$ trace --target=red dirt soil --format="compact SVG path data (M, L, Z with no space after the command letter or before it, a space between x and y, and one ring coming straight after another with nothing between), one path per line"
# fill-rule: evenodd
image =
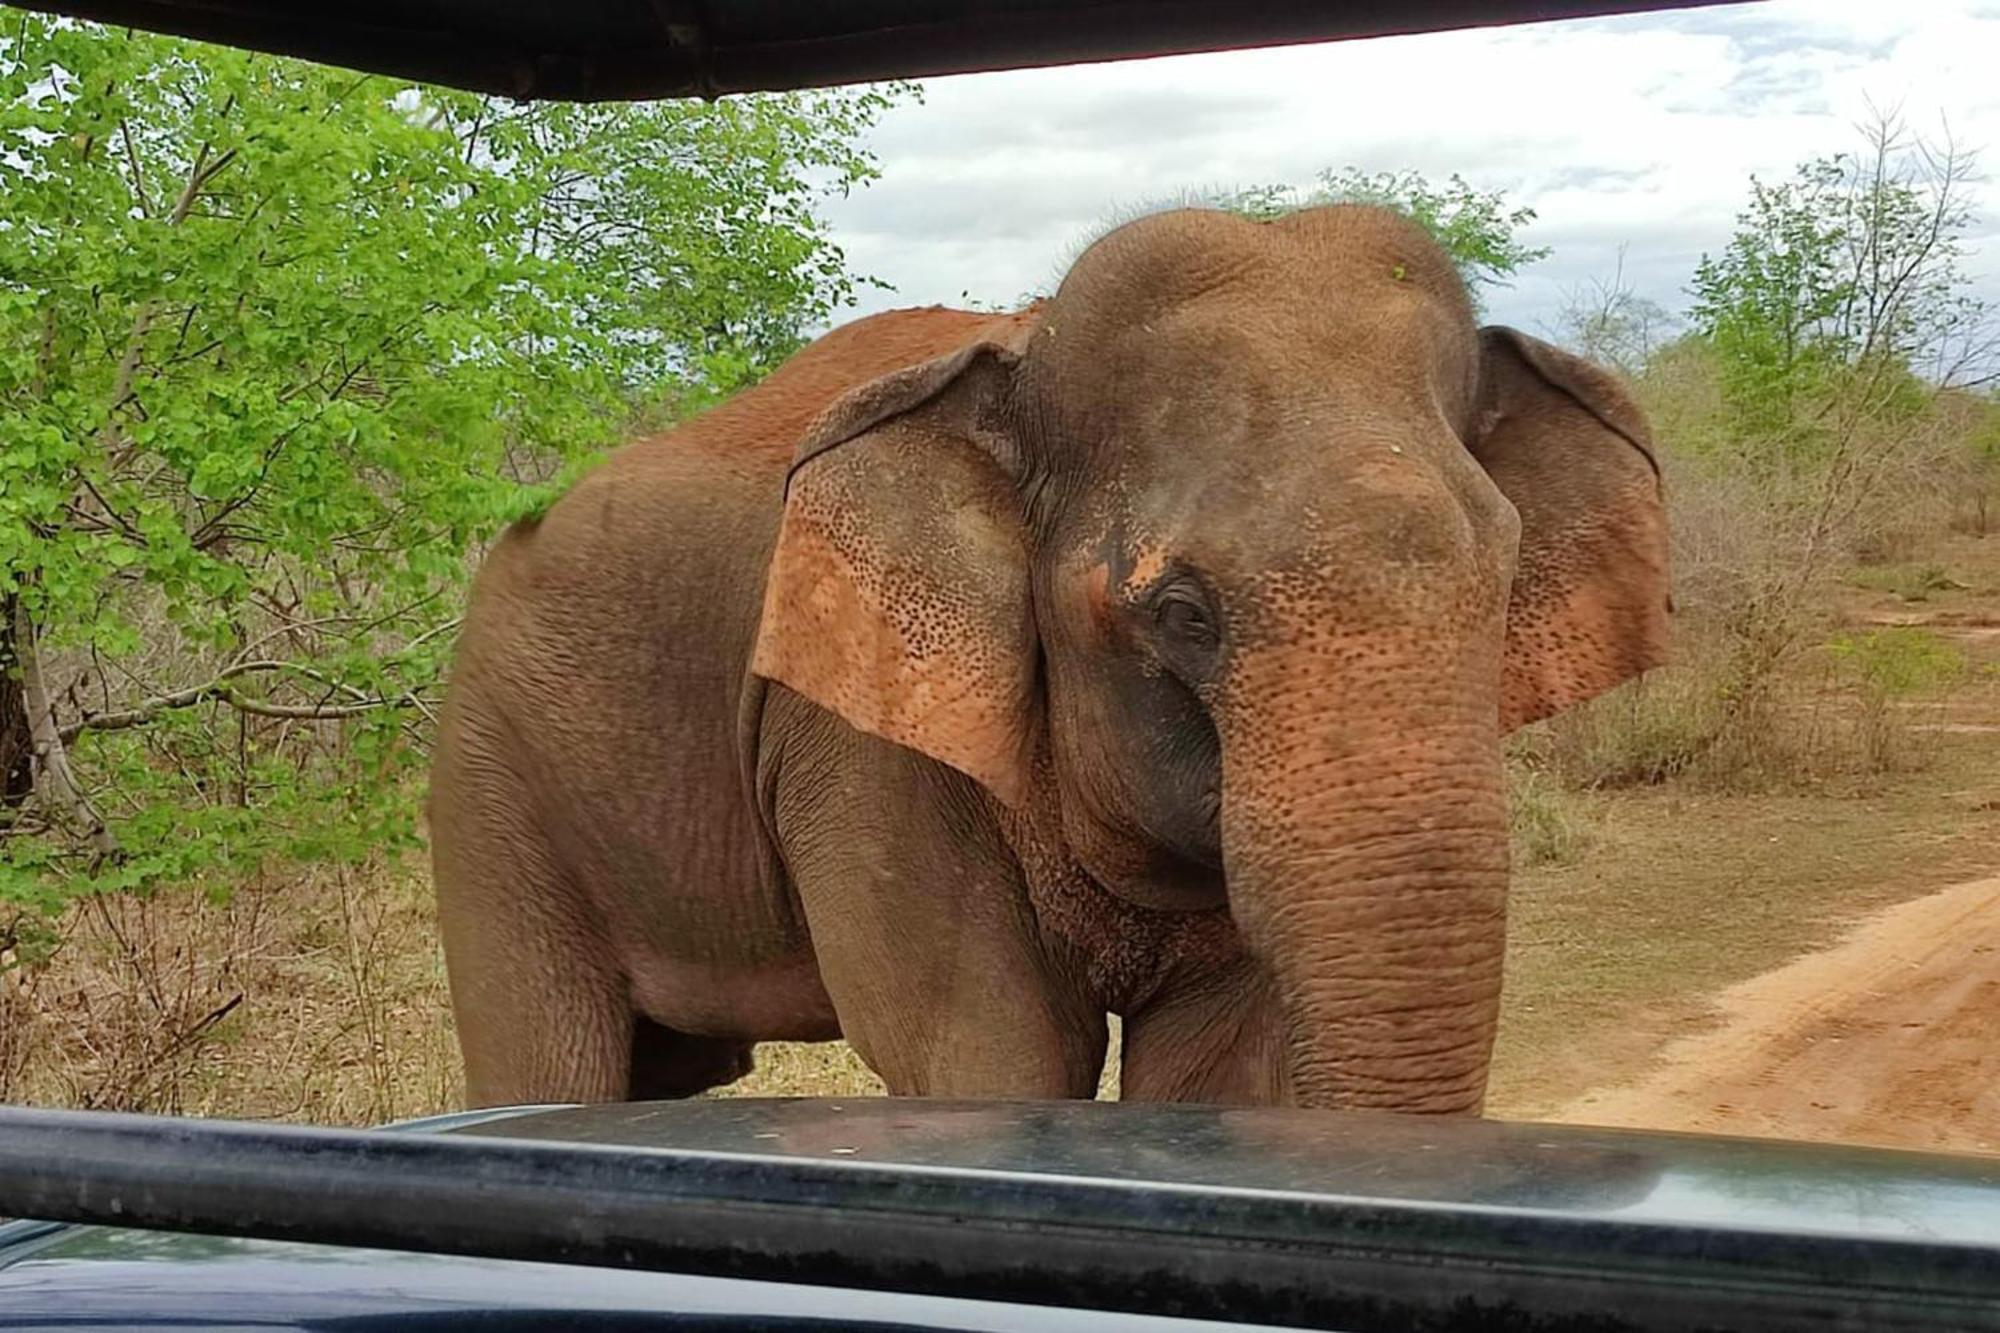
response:
M1940 1150L2000 1152L2000 877L1976 880L1889 908L1859 924L1840 943L1735 986L1716 997L1722 1025L1665 1046L1651 1069L1633 1082L1589 1092L1547 1118L1559 1121Z

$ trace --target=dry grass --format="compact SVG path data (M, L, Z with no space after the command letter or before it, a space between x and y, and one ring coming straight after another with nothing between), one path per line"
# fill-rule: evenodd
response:
M364 1124L450 1108L461 1096L443 972L424 881L416 874L378 870L367 875L331 870L246 887L222 903L191 896L101 897L84 903L63 920L56 949L46 961L0 972L0 1100L108 1109Z
M752 1074L717 1095L746 1097L833 1096L850 1097L884 1095L884 1083L844 1041L824 1044L766 1043L757 1047L757 1065ZM1119 1020L1114 1015L1109 1018L1110 1044L1097 1095L1100 1100L1117 1100L1119 1089Z
M1586 809L1544 768L1536 765L1531 754L1508 766L1509 819L1512 862L1516 872L1539 867L1570 865L1584 857L1598 836Z
M871 1096L884 1094L884 1085L852 1049L843 1042L819 1044L764 1043L756 1051L756 1067L751 1074L726 1090L725 1095L752 1097L795 1096Z

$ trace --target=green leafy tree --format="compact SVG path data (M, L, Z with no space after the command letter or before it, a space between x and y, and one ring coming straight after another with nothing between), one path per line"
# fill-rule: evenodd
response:
M1852 276L1843 271L1846 219L1842 188L1847 169L1840 158L1829 158L1805 164L1794 181L1773 185L1753 178L1751 199L1727 248L1719 256L1704 255L1695 274L1692 320L1722 358L1727 393L1750 428L1769 434L1785 429L1800 398L1818 388L1851 353L1836 321L1853 296Z
M1333 203L1369 203L1402 213L1428 229L1458 268L1477 304L1486 287L1505 286L1519 270L1548 256L1549 249L1524 244L1517 234L1537 217L1533 208L1508 205L1504 192L1478 190L1455 173L1442 185L1435 185L1415 171L1370 173L1351 168L1322 171L1313 186L1305 188L1279 185L1257 187L1226 195L1219 201L1223 207L1258 220L1271 220L1302 208Z
M1973 295L1962 263L1965 240L1976 219L1967 192L1970 157L1951 144L1938 147L1912 137L1892 118L1879 118L1864 131L1863 150L1811 159L1787 182L1752 181L1751 199L1724 251L1703 257L1693 281L1692 323L1720 356L1726 394L1743 433L1795 447L1818 447L1829 394L1857 390L1880 399L1879 407L1912 410L1922 403L1921 383L1973 383L1992 371L1987 308Z
M471 546L505 519L532 508L641 412L672 415L756 379L851 296L855 284L819 213L819 200L874 176L858 137L904 90L895 88L654 105L516 107L471 95L41 16L12 13L0 40L0 667L0 936L14 909L42 913L84 888L225 882L275 857L355 856L411 834L410 766L422 757Z

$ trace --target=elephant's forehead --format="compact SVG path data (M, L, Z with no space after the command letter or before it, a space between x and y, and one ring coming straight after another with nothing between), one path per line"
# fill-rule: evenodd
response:
M1117 308L1078 310L1076 301L1053 309L1029 349L1029 358L1053 368L1070 387L1099 382L1106 390L1135 395L1170 387L1186 392L1208 384L1240 393L1291 391L1346 375L1378 375L1400 366L1413 373L1435 358L1461 350L1445 334L1432 303L1422 292L1394 283L1363 291L1314 282L1311 275L1274 275L1252 286L1218 289L1130 311ZM1155 380L1149 373L1180 378Z
M1425 229L1391 210L1364 205L1336 205L1302 210L1271 226L1215 209L1172 209L1136 219L1110 231L1078 256L1058 293L1058 301L1082 293L1097 294L1108 288L1140 305L1149 299L1169 304L1183 297L1234 287L1282 284L1291 290L1365 283L1424 285L1445 293L1463 294L1447 257Z
M1093 506L1125 535L1134 559L1143 547L1180 545L1203 534L1213 543L1240 541L1261 545L1282 536L1323 539L1336 545L1366 544L1372 531L1403 527L1430 511L1449 517L1444 498L1454 450L1463 449L1434 411L1345 410L1325 398L1281 412L1190 421L1162 420L1153 427L1123 430L1103 448L1109 456L1101 504Z
M1176 473L1250 481L1292 473L1302 482L1340 465L1339 454L1393 439L1409 448L1413 437L1450 433L1439 403L1456 395L1442 357L1406 332L1314 343L1205 319L1170 331L1135 330L1107 349L1068 347L1058 360L1045 360L1030 380L1044 407L1039 417L1050 430L1040 448L1060 467L1096 467L1095 482L1137 481L1143 484L1171 483Z

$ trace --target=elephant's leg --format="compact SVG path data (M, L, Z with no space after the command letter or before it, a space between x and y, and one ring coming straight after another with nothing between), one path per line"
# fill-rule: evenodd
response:
M964 915L934 900L953 897L997 899L1016 890L1006 874L978 863L932 868L916 877L858 858L825 866L832 878L896 891L883 911L839 907L852 899L831 884L820 887L821 910L808 908L824 978L847 1040L882 1079L891 1095L970 1098L1085 1099L1093 1096L1103 1067L1108 1037L1105 1014L1069 978L1059 975L1037 947L1025 922Z
M629 1095L631 1100L661 1100L686 1098L736 1081L751 1071L753 1043L741 1040L696 1036L673 1030L640 1016L634 1024Z
M983 798L969 780L919 755L852 732L827 717L839 734L805 748L812 759L788 758L775 809L785 856L807 918L822 979L839 1017L842 1033L894 1094L957 1097L1088 1098L1094 1094L1108 1041L1105 1015L1076 970L1048 948L1035 923L1017 865L991 821Z
M623 980L609 969L606 949L585 945L556 923L528 915L512 921L498 913L450 910L441 899L441 916L458 1038L465 1065L468 1106L617 1101L627 1097L635 1020Z
M1222 971L1165 991L1156 1001L1124 1017L1120 1074L1120 1100L1247 1105L1289 1104L1291 1097L1285 1074L1286 1049L1281 1013L1265 981L1252 964L1239 958Z
M431 816L439 918L469 1106L622 1100L627 1094L635 1024L627 983L611 962L612 953L533 822L519 813L526 805L462 782L454 774L435 782Z

